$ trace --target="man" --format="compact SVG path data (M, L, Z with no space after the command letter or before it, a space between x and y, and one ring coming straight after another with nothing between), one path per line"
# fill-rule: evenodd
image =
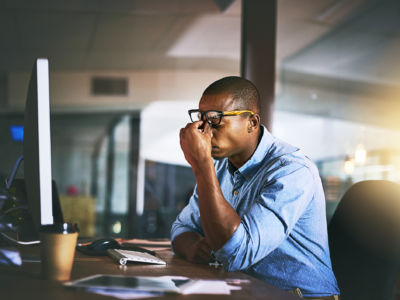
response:
M285 290L300 289L304 297L320 299L337 299L339 292L331 266L328 244L324 194L318 172L313 163L296 148L285 143L272 136L265 127L260 124L258 91L252 83L240 77L226 77L211 84L204 92L200 101L198 110L189 111L192 122L180 131L180 143L186 159L192 168L197 184L189 203L181 212L172 226L171 238L174 251L191 262L208 263L213 258L222 263L225 269L231 271L241 270Z

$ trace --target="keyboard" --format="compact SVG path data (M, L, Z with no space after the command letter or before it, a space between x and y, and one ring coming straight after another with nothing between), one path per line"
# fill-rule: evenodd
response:
M137 262L155 264L165 265L167 263L166 262L148 253L141 252L129 250L115 249L108 249L107 251L108 255L116 261L121 265L126 265L128 261Z

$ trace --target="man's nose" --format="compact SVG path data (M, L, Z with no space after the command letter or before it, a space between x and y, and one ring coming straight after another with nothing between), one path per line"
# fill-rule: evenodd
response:
M215 130L216 130L216 128L212 126L210 126L211 128L210 133L211 131L211 138L213 138Z

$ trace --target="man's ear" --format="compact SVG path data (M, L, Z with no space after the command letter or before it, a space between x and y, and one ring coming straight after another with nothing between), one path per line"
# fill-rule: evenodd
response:
M259 114L254 114L249 117L248 128L248 132L250 133L256 130L260 125L260 118Z

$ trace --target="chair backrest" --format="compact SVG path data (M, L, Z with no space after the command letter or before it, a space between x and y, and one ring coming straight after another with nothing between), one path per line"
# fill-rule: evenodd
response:
M328 226L329 242L332 264L341 292L341 299L384 300L393 298L393 292L399 271L400 253L400 184L383 180L372 180L355 183L343 196Z

